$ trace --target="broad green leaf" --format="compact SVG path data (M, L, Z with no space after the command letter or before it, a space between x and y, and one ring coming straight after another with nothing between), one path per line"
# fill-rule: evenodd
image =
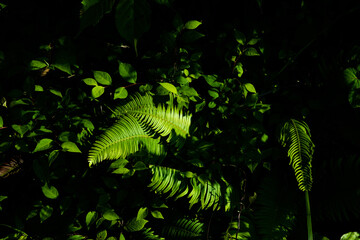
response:
M260 55L256 49L251 47L252 48L249 48L245 49L244 54L247 56L260 56Z
M133 169L138 171L148 169L148 168L143 162L139 161L138 162L137 161L133 167Z
M161 86L170 92L175 93L173 94L177 94L177 90L175 86L173 84L167 83L159 83Z
M41 139L37 144L33 152L37 152L46 150L51 148L52 146L53 139L52 141L52 139L44 138L45 139Z
M42 187L42 191L45 196L50 199L56 199L59 195L58 190L53 186L49 186L46 184Z
M87 78L83 79L84 83L90 86L97 86L98 85L96 80L92 78Z
M120 240L126 240L123 234L121 232L119 239Z
M13 124L15 125L11 125L14 130L18 133L20 134L21 138L25 135L24 134L30 130L30 127L27 125L19 125Z
M124 99L128 96L128 92L125 87L120 87L116 89L114 95L114 99Z
M40 211L40 215L39 213L40 219L40 221L41 223L48 219L50 216L51 218L51 216L53 212L53 208L51 206L48 205L44 206Z
M160 211L156 210L155 211L151 211L151 215L155 218L160 219L164 219L164 218Z
M130 172L130 170L126 168L121 168L123 167L119 168L113 171L112 173L117 174L126 174Z
M86 216L86 224L89 229L89 226L95 222L98 216L97 212L95 211L89 211Z
M186 43L190 43L195 41L205 36L205 35L194 30L195 31L191 31L185 32L182 36L182 40Z
M251 39L247 44L250 45L254 45L260 41L260 39L256 38Z
M119 216L112 210L108 210L103 214L103 218L110 221L117 220L119 219Z
M146 219L145 218L147 217L148 213L148 209L146 207L144 208L140 208L138 211L136 220Z
M255 87L250 83L246 83L245 86L246 90L252 93L256 93Z
M73 132L65 131L60 133L58 138L61 142L76 141L77 139L77 137L75 133Z
M242 63L237 63L235 67L235 69L237 72L238 77L242 77L243 73L244 72Z
M72 74L71 67L69 63L55 63L50 66L52 66L63 72L64 72L70 75Z
M209 90L208 89L208 94L214 99L218 98L219 96L218 92L217 91Z
M119 159L111 163L110 167L108 167L113 169L116 168L120 168L125 167L128 162L129 164L129 161L125 159Z
M110 75L106 72L100 71L94 71L94 77L97 82L103 85L111 85L112 81L112 79Z
M38 70L44 68L48 66L45 62L37 60L32 60L30 63L30 69L33 70Z
M121 77L126 81L130 83L136 83L137 79L137 73L133 67L132 68L131 64L120 62L119 63L119 72Z
M132 219L126 224L125 229L126 230L130 232L134 232L139 231L143 229L145 225L148 221L144 219L138 220L135 219L137 218L134 218Z
M360 234L357 232L350 232L348 233L347 233L343 235L342 235L340 240L359 240L360 238Z
M104 92L105 90L103 86L95 86L94 89L93 87L91 92L93 97L96 98L100 97Z
M58 90L52 89L48 90L55 95L62 98L63 97L61 92Z
M0 202L8 198L8 196L1 196L0 194Z
M130 43L135 45L136 39L138 39L146 32L150 29L151 19L151 10L149 5L146 0L120 0L116 8L115 21L117 29L120 35L126 40Z
M0 127L1 129L4 125L3 124L3 119L1 115L0 118Z
M185 28L190 30L195 29L200 25L202 24L201 22L194 20L190 20L192 21L188 21L185 25Z
M246 39L245 35L241 32L237 30L235 30L234 33L235 38L238 43L242 45L245 45L246 41Z
M35 87L34 91L39 92L43 92L44 91L43 87L39 85L35 85Z
M180 93L185 96L192 97L197 97L199 96L197 92L194 88L187 86L182 86L179 90Z
M62 143L61 148L62 146L62 150L66 152L81 153L80 149L77 146L74 142L71 142L70 141Z
M96 240L105 240L107 236L107 230L105 229L97 233L97 235Z

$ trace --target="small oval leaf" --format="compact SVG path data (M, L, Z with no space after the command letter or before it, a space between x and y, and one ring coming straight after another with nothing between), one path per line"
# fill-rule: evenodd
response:
M190 20L192 21L188 21L185 25L185 28L191 30L196 29L199 25L203 24L201 22L194 20Z
M50 186L50 187L46 184L42 187L42 191L45 196L50 199L56 199L59 195L58 191L54 186Z
M110 221L117 220L119 219L119 216L112 210L108 210L103 214L103 218Z
M173 94L177 94L178 93L176 88L173 84L167 83L159 83L161 86L170 92L175 93Z
M37 152L46 150L51 148L52 146L53 139L52 141L52 139L44 138L45 139L41 139L37 144L33 152Z
M124 99L128 96L128 92L125 87L120 87L116 89L114 95L114 99Z
M87 79L83 79L84 83L90 86L97 86L98 85L96 80L92 78L85 78Z
M64 142L61 146L63 150L64 151L66 152L81 153L80 149L77 146L74 142L67 141L69 142Z
M105 91L104 87L100 86L95 86L92 90L91 92L93 97L96 98L100 97L104 92Z
M103 85L111 85L112 81L112 79L110 75L106 72L100 71L94 71L94 77L97 82Z

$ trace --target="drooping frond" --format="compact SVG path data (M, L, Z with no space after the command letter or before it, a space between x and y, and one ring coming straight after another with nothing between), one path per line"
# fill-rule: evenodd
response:
M288 155L290 158L290 164L293 167L297 181L298 181L299 189L303 191L311 191L312 182L311 163L315 146L311 139L310 129L306 123L302 121L298 121L294 119L291 119L287 122L286 122L281 130L280 141L283 146L289 146Z
M155 234L153 230L150 228L144 228L144 232L143 230L142 234L145 240L165 240L165 238L163 238Z
M203 234L204 230L204 224L199 221L198 219L194 219L180 218L173 224L169 224L165 226L162 232L162 234L167 240L190 239L198 239L200 240Z
M93 145L89 153L88 161L90 166L107 159L111 160L119 158L125 158L129 155L137 152L144 148L151 154L161 156L165 155L165 151L163 146L160 142L160 138L154 136L167 137L167 141L174 144L178 147L180 147L189 133L189 129L191 121L191 115L183 113L180 109L170 104L167 108L161 105L156 108L150 95L141 96L137 95L126 104L117 108L114 112L118 119L116 123L102 134Z
M214 181L204 180L200 181L197 176L193 176L187 179L186 174L174 169L160 166L151 166L153 176L151 182L148 186L151 190L158 194L169 194L168 197L175 197L175 200L182 197L187 196L189 199L190 209L194 204L201 203L200 209L207 209L211 208L214 210L219 210L221 207L221 205L225 205L225 209L227 212L230 208L227 200L230 198L231 192L228 187L224 191L225 193L223 197L221 186L218 182Z

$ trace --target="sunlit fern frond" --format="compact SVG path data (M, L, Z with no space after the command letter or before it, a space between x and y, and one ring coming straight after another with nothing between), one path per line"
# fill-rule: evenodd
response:
M289 121L285 123L281 130L280 139L281 145L289 147L288 154L290 158L290 164L293 167L297 181L298 181L299 189L303 191L310 191L312 186L312 174L311 170L312 166L311 163L315 146L311 139L310 129L307 124L303 121L298 121L294 119L290 119Z
M227 198L223 196L221 185L215 181L204 180L200 181L198 177L190 173L191 177L189 178L185 176L190 174L189 172L185 173L175 169L159 166L151 166L153 176L151 182L148 186L151 190L158 194L168 194L168 198L173 196L176 200L182 197L187 196L189 199L190 208L199 203L202 210L211 208L215 211L220 209L223 204L228 212L230 208L229 204L227 201L230 197L231 193L228 188L224 189L225 194Z
M197 240L203 239L204 228L204 224L197 219L193 219L181 218L177 220L175 222L167 225L163 228L162 235L166 237L164 238L167 240L192 239L194 240L199 239Z
M166 106L159 104L157 108L153 103L152 97L149 95L142 96L138 94L131 98L131 100L128 104L119 107L114 111L116 116L119 117L126 115L131 115L139 121L149 127L157 133L164 137L168 137L166 141L175 143L176 146L181 147L183 143L182 140L186 138L188 134L191 121L191 114L186 114L179 108L170 104L167 108Z
M166 107L159 105L157 108L153 103L151 96L147 95L144 96L136 95L126 104L117 108L114 112L118 119L116 123L105 131L96 141L93 145L89 153L88 160L90 166L107 159L112 160L119 158L126 158L128 155L133 154L143 149L147 150L149 154L161 156L165 156L165 150L158 136L167 137L167 141L180 147L189 133L189 129L191 121L191 115L183 112L175 106L171 104Z

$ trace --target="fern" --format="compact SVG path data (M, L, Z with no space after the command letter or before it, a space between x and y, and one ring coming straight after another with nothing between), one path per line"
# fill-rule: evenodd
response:
M174 239L172 240L185 239L202 239L202 237L204 230L204 224L202 223L197 219L192 219L182 218L177 220L175 224L172 224L165 226L162 232L162 235L166 236L166 239L168 240Z
M208 180L199 180L199 177L193 176L189 179L185 175L190 172L183 173L175 169L159 166L151 166L153 176L151 182L148 186L151 190L158 194L169 194L168 197L175 197L175 200L185 196L189 198L190 209L196 204L201 203L200 209L207 209L211 208L215 211L220 209L221 205L225 205L225 210L227 211L231 208L229 203L232 192L230 186L227 187L223 197L221 186L217 181L212 182Z
M129 102L123 106L117 107L114 112L118 119L116 123L102 134L93 145L89 153L88 160L90 166L101 162L107 159L112 160L120 158L125 158L129 155L137 152L144 148L151 154L161 156L165 154L164 147L160 143L161 139L155 135L164 137L168 136L167 141L174 144L179 148L188 134L191 121L191 114L184 114L181 110L171 104L166 108L160 105L156 108L150 95L142 96L137 94L135 97L131 97Z
M310 191L312 186L311 162L315 146L311 140L311 136L309 126L304 122L291 119L287 122L286 122L281 130L280 141L284 147L285 146L289 145L288 155L290 158L290 164L293 167L297 181L298 181L299 189L303 191Z

